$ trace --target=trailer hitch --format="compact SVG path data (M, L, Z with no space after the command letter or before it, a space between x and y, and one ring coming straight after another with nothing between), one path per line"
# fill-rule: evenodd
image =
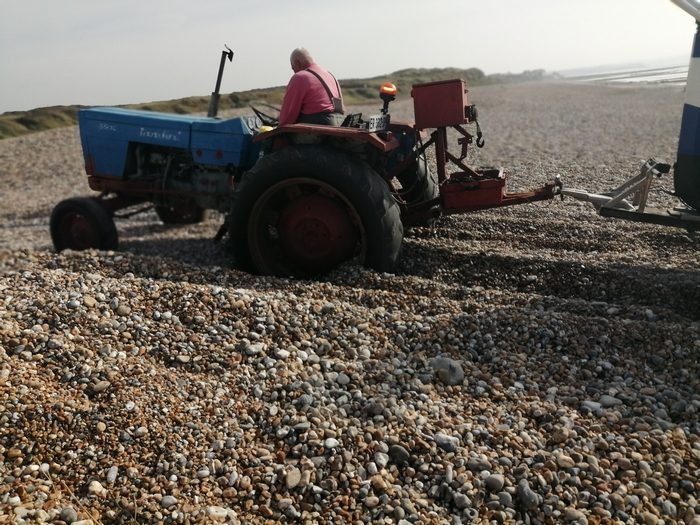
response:
M613 190L602 194L592 193L575 189L561 189L561 195L592 203L596 210L601 216L617 218L640 222L683 228L689 231L700 231L700 213L687 208L661 209L647 206L647 201L653 179L669 173L672 166L650 157L642 166L639 173ZM626 198L631 196L631 201Z

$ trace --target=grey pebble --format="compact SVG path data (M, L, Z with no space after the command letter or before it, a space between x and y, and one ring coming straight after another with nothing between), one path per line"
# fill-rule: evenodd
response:
M503 475L499 474L492 474L487 476L484 482L486 489L492 492L497 492L503 489L505 483L505 479Z
M165 495L161 500L161 506L166 509L178 503L178 500L174 497L169 495Z
M467 468L473 472L480 472L486 470L491 470L492 468L490 461L482 458L470 458L467 462Z
M599 399L600 405L604 408L609 408L623 404L622 400L612 396L608 395L602 395Z
M340 446L340 443L337 439L333 438L328 438L324 441L324 445L326 449L331 449L336 448Z
M76 511L71 507L66 507L61 510L59 515L60 519L65 522L69 525L78 520L78 516Z
M118 474L118 467L116 466L112 466L108 471L106 475L106 479L107 483L112 484L115 482Z
M675 517L676 517L677 513L677 509L675 505L670 501L666 500L664 500L661 505L662 510L664 515Z
M594 411L598 410L602 407L601 403L595 401L589 400L585 400L582 402L582 406L589 409L589 410Z
M464 509L471 506L472 502L469 497L465 494L461 493L457 493L453 495L453 499L456 507L460 509Z
M517 493L520 499L527 508L531 510L537 508L540 503L540 496L533 491L530 487L529 483L526 479L522 479L518 484L517 489Z
M374 463L380 468L384 468L388 465L390 457L388 454L379 451L374 454L373 460L374 458Z
M394 462L398 464L402 464L407 463L410 459L410 454L407 449L400 445L393 445L389 447L388 454Z
M430 366L435 370L437 378L445 385L453 386L461 384L464 380L464 371L460 363L452 359L444 357L437 358L433 358L430 362Z
M512 503L512 497L510 493L503 491L505 492L499 492L498 495L498 499L501 505L505 507L511 507Z
M459 441L456 437L450 436L444 434L438 433L434 437L435 444L441 449L447 452L454 452L457 448Z

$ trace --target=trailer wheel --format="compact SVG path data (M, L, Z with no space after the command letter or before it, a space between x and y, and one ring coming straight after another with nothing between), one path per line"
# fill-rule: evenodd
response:
M378 271L392 272L398 264L403 236L399 209L386 184L365 162L346 153L315 145L296 145L262 158L252 169L245 173L240 184L235 188L231 211L227 218L230 248L237 268L255 273L288 277L307 278L326 273L345 261L356 258L358 263Z
M96 199L84 197L67 199L58 203L52 211L50 219L50 231L55 250L59 252L65 249L82 250L93 248L103 250L118 250L118 235L115 224L110 214Z
M700 177L697 175L700 168L700 158L688 155L679 155L674 170L674 193L681 201L689 207L700 212Z
M403 189L399 193L408 206L419 204L439 197L439 189L436 181L431 174L427 162L425 155L420 155L417 159L416 163L400 173L397 177ZM426 220L413 223L418 226L430 227L436 219L431 218Z
M197 206L193 202L181 207L154 206L156 213L161 221L167 225L183 225L200 223L204 220L206 210Z

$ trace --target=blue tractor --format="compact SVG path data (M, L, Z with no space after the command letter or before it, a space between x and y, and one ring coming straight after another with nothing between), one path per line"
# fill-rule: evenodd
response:
M322 274L350 258L380 271L392 271L398 262L403 234L400 203L404 206L434 200L438 193L436 183L427 170L424 156L416 157L416 131L408 124L390 123L387 107L394 94L385 95L385 112L364 122L359 114L349 115L342 127L295 125L274 128L276 119L254 106L254 115L229 119L216 118L224 62L234 54L228 48L222 54L216 88L212 96L208 116L177 115L102 106L79 111L79 129L89 185L99 196L63 200L53 209L49 226L56 250L118 249L118 234L114 219L116 212L127 209L142 210L154 208L160 219L166 224L191 224L203 220L205 210L216 210L227 215L216 240L228 233L233 263L237 268L261 274L304 277ZM405 189L394 192L381 176L391 170ZM297 133L311 144L296 144ZM402 161L414 154L411 163Z
M468 103L466 84L461 79L414 85L412 93L417 122L392 122L388 109L397 92L393 84L385 84L379 91L384 107L364 121L360 113L350 114L339 127L298 124L279 126L268 108L254 107L250 116L227 119L216 118L224 63L234 55L228 49L222 53L219 73L207 116L187 116L105 107L80 110L79 126L88 183L98 196L67 199L57 204L51 214L50 229L56 250L118 249L118 234L114 219L116 212L134 207L136 214L148 204L165 224L186 224L201 221L206 210L216 210L226 215L216 240L227 235L233 266L257 274L308 278L328 272L348 259L381 272L394 272L399 261L405 226L430 224L439 214L456 213L552 198L555 193L553 182L537 191L506 195L502 169L476 170L463 162L473 137L462 125L477 124L476 145L484 146L475 106ZM461 155L448 152L447 127L460 131ZM433 144L436 149L437 179L429 172L424 151ZM459 170L447 173L446 163L456 164ZM436 128L425 143L427 128Z

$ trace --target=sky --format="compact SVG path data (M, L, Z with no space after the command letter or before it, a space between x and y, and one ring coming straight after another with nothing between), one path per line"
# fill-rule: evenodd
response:
M233 63L226 62L221 93L286 85L291 75L289 53L299 45L307 48L319 64L341 79L374 77L407 68L477 67L487 74L543 69L549 72L630 63L655 65L659 61L674 61L674 65L688 64L695 30L694 19L668 0L145 0L0 0L0 113L58 105L114 105L156 101L211 94L214 89L222 50L226 44L234 51Z

